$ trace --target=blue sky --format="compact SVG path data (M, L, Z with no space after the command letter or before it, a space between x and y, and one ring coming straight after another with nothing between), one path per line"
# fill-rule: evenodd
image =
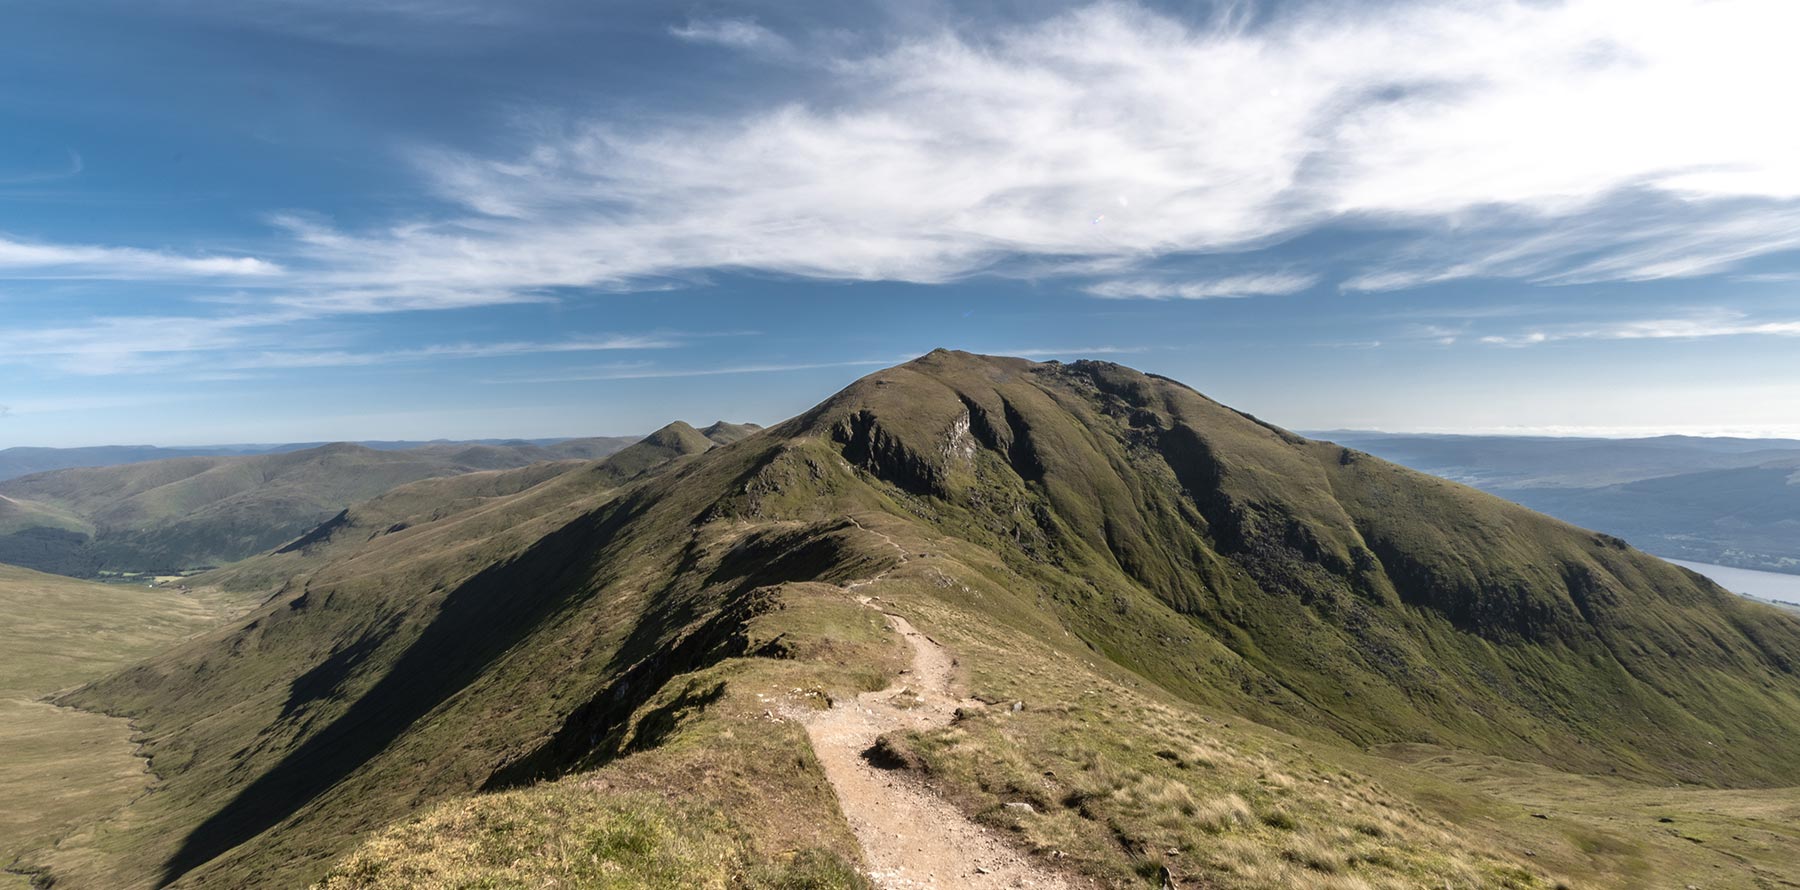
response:
M1800 9L1785 0L1582 0L1505 3L706 3L428 0L28 0L10 5L0 40L0 446L626 434L678 419L779 421L859 376L939 346L1051 359L1104 358L1172 376L1235 406L1295 429L1800 435L1800 122L1787 110L1800 77Z

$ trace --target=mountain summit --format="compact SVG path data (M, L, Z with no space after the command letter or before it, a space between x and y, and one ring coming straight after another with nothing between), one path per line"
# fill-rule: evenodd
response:
M69 703L135 717L163 788L132 805L106 840L74 838L43 859L62 887L288 887L329 874L332 887L431 886L449 865L494 856L496 824L550 846L577 824L666 824L667 856L729 871L725 850L790 870L772 878L745 866L742 886L858 886L817 877L866 856L807 709L906 683L907 652L943 647L942 674L965 702L949 723L886 734L871 759L925 770L935 791L983 824L1005 828L1042 867L1109 885L1195 874L1204 886L1269 886L1340 872L1372 886L1551 886L1552 872L1605 877L1621 855L1604 843L1521 841L1540 826L1464 826L1449 802L1464 799L1366 751L1419 744L1556 770L1661 784L1754 787L1800 783L1793 727L1800 724L1800 623L1627 546L1472 490L1271 426L1168 380L1104 362L1042 363L941 351L864 378L793 420L739 439L673 425L620 456L542 480L484 483L492 495L406 501L410 517L275 573L268 603L240 624L72 694ZM432 821L370 834L437 801Z

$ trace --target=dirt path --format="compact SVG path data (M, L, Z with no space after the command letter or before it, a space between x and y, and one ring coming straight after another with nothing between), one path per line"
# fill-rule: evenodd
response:
M923 730L949 724L957 707L981 708L980 702L960 699L952 689L955 661L947 651L897 615L885 613L890 626L902 635L913 651L912 667L887 689L860 695L854 702L839 702L832 709L792 715L804 722L814 749L871 866L871 878L881 890L937 888L1072 890L1068 881L1039 867L994 831L974 823L907 773L874 767L863 756L881 734L901 730ZM906 551L885 534L867 529L901 552L901 562L876 577L846 584L845 591L853 593L884 578L908 559ZM871 596L856 597L865 607L880 608Z

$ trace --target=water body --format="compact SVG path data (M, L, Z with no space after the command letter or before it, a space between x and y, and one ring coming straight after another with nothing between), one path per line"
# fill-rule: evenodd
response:
M1687 568L1706 576L1728 590L1761 598L1800 605L1800 575L1778 573L1722 566L1671 559L1667 561Z

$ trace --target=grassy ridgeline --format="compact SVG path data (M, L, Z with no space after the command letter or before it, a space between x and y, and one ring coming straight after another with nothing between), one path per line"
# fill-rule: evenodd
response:
M1504 791L1478 792L1369 750L1424 743L1564 773L1613 774L1637 787L1794 785L1800 773L1788 729L1800 721L1800 624L1623 545L1474 491L1270 427L1170 382L1108 364L1056 365L940 352L863 380L793 421L719 449L672 430L675 459L649 478L620 479L599 464L452 509L391 523L373 507L266 577L278 592L249 622L83 689L70 700L137 716L166 790L135 803L105 843L68 844L44 860L69 887L279 887L334 874L351 881L390 858L424 868L497 849L466 826L499 816L558 842L585 842L553 825L571 788L671 790L722 818L729 845L774 858L816 849L851 858L842 821L779 708L881 686L897 670L840 586L895 569L867 592L952 648L975 695L1028 706L968 715L950 730L897 741L972 815L1009 829L1045 861L1120 887L1151 880L1163 867L1219 887L1549 887L1565 877L1603 886L1642 887L1644 875L1792 874L1792 860L1757 849L1609 828L1599 805L1534 814ZM407 825L425 809L446 828L443 851ZM1744 837L1781 836L1782 826L1747 812ZM896 569L889 540L916 557ZM1673 820L1689 805L1671 790Z

